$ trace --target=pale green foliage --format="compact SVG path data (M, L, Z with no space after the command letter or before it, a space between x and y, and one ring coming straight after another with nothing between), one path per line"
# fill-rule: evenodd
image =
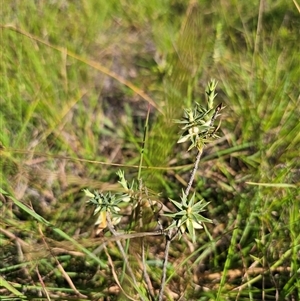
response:
M177 213L167 214L165 215L173 218L173 221L169 227L169 229L175 228L180 229L181 233L187 232L194 243L196 239L195 229L199 229L203 228L202 223L205 222L211 222L211 220L206 218L199 214L208 204L202 199L195 203L195 192L188 200L188 196L203 149L205 145L218 137L215 133L218 129L214 127L214 120L220 115L219 113L222 108L222 103L214 107L214 100L216 96L215 90L217 85L216 81L212 79L208 84L206 91L207 99L207 106L205 107L197 103L193 109L185 109L183 119L174 121L183 125L181 129L183 133L177 143L182 143L189 140L191 143L188 150L196 147L198 151L197 159L188 184L186 191L182 191L181 203L171 199L169 200L177 207Z
M206 91L207 97L208 95L207 106L207 110L213 110L214 104L214 100L217 94L216 95L215 90L217 86L217 84L218 84L216 80L212 79L211 80L208 84Z
M88 189L84 189L85 195L91 198L86 202L89 204L95 206L94 215L99 214L97 221L94 223L101 229L105 229L107 226L107 221L109 218L114 226L120 223L122 216L121 209L125 207L131 211L135 209L141 201L147 201L147 196L146 198L142 196L144 194L141 192L148 189L140 183L140 185L136 185L134 181L129 185L125 177L124 171L120 170L116 174L118 175L119 179L118 183L121 185L124 192L120 193L106 192L108 193L97 192L91 193Z
M125 191L129 190L128 183L126 179L125 180L125 176L124 171L120 170L116 173L118 175L120 180L118 181L125 190ZM133 184L132 182L131 189L132 189Z
M128 204L131 199L131 192L134 184L133 182L130 188L129 188L123 172L120 169L117 173L118 177L119 175L120 180L119 182L126 192L122 194L120 193L113 193L109 192L104 194L105 193L97 192L91 193L88 189L84 189L85 195L91 198L86 203L95 206L94 215L99 214L97 221L96 220L95 225L100 225L100 228L103 229L107 227L107 217L109 216L113 225L118 224L121 220L122 215L120 213L121 208L123 203Z
M175 121L183 125L182 129L183 133L177 143L181 143L190 140L191 142L189 149L196 147L200 152L206 144L219 137L215 133L214 121L220 115L219 113L222 108L222 103L215 107L213 103L216 96L215 90L217 85L216 80L211 80L206 89L207 99L207 106L205 107L197 103L193 109L185 109L182 120ZM137 186L133 180L130 186L125 178L124 171L120 170L117 173L119 179L118 183L123 187L124 194L117 193L113 194L109 192L105 194L96 192L93 194L87 190L84 190L87 196L91 198L88 203L95 206L94 214L100 214L96 223L103 229L107 227L107 218L109 217L113 224L118 224L121 219L120 209L123 203L131 207L131 210L135 209L139 203L143 199L142 194L143 188L142 181ZM183 191L180 203L171 199L169 200L177 207L177 212L164 214L172 219L171 225L166 230L176 228L178 233L181 234L187 232L194 243L196 239L195 229L199 229L203 228L202 223L211 221L200 214L208 204L202 199L196 202L195 199L195 192L188 200L188 192Z
M196 239L195 229L203 229L202 223L207 222L211 223L212 221L209 219L204 217L198 213L205 211L204 208L209 204L202 199L195 203L195 192L188 201L187 195L182 190L181 203L171 199L168 199L177 207L177 213L172 213L164 214L165 216L172 217L173 221L168 229L176 228L180 229L181 233L185 233L186 230L194 243Z
M92 193L87 189L84 189L85 195L91 198L86 202L95 206L94 215L99 214L96 222L95 225L100 225L101 230L102 229L106 228L107 224L107 215L109 215L109 217L114 225L118 224L119 223L121 219L121 215L119 214L120 208L120 203L125 201L124 200L122 196L118 198L116 194L111 194L111 192L104 194L100 192L96 192Z
M214 122L217 117L221 115L219 113L222 108L222 103L214 107L214 100L217 94L216 95L215 91L217 84L216 80L211 80L207 87L206 91L207 97L207 106L205 107L197 103L193 109L184 109L184 115L181 120L175 120L175 122L183 125L182 129L182 134L177 143L182 143L190 140L191 144L188 150L195 148L202 150L205 145L215 139L220 138L215 134L216 130L214 126Z

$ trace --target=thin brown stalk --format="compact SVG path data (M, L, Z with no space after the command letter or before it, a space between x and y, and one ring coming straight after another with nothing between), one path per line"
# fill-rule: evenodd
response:
M113 276L118 286L125 296L130 300L134 301L136 300L132 298L125 292L120 283L116 272L114 267L113 262L107 250L106 245L104 249L108 259L108 261L111 267Z
M185 191L185 195L188 196L189 193L193 183L197 169L198 169L199 164L203 150L201 149L199 149L197 155L193 170L192 170L189 182L187 187Z
M142 243L142 263L143 273L143 277L146 283L148 290L150 296L153 301L155 299L154 294L154 290L153 286L151 282L151 280L147 271L145 257L145 245L144 238L141 239Z
M161 281L161 285L159 294L158 301L162 301L163 299L164 290L165 286L166 278L167 271L168 257L171 241L171 230L169 230L169 232L167 236L166 237L166 242L165 253L163 265L162 277Z
M40 282L42 289L45 295L47 300L50 301L51 301L50 297L45 284L42 277L39 272L38 266L36 266L36 272L38 276L38 278Z
M121 253L125 263L130 276L136 288L138 288L138 285L134 274L132 269L130 265L125 251L123 247L123 246L119 240L117 240L116 243ZM107 214L107 225L111 233L115 236L119 235L112 225L110 217ZM140 296L141 300L146 300L141 296Z
M79 297L86 299L87 297L88 296L84 295L78 291L69 275L66 273L63 267L54 254L52 254L52 251L45 239L45 237L40 226L39 227L39 231L41 235L43 242L46 248L50 253L54 259L57 265L57 267L69 285Z

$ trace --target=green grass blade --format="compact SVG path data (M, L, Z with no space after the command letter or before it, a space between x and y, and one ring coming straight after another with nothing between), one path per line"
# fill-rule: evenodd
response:
M13 294L18 297L22 299L23 300L27 299L25 295L20 292L16 289L9 283L0 275L0 287L4 287L5 288ZM2 298L1 299L2 301Z
M54 226L49 222L30 208L25 205L21 202L17 200L16 199L1 188L0 189L0 193L10 198L15 204L16 205L35 219L39 222L46 226L50 228L61 237L70 242L79 250L86 254L86 255L97 263L103 268L107 268L107 265L90 251L81 245L74 239L60 229Z

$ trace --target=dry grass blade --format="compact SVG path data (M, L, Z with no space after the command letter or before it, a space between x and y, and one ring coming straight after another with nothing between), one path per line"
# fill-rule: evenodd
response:
M66 273L63 267L54 254L52 254L52 251L45 239L45 237L43 233L40 224L39 226L39 232L46 248L52 255L56 263L58 268L69 285L74 291L78 296L85 299L88 298L87 296L83 294L78 291L69 275ZM47 295L48 297L48 294Z
M97 62L87 59L84 58L72 52L71 51L59 46L55 46L29 33L15 27L11 25L1 25L2 28L12 30L40 43L41 43L64 54L66 53L69 56L75 58L75 59L84 63L115 79L124 85L128 87L142 98L145 100L159 111L160 111L159 107L157 105L154 100L150 98L147 94L137 87L130 82L120 76L114 72L103 66Z

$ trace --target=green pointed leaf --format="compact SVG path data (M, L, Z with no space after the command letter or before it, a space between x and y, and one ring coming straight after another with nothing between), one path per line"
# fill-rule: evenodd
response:
M169 202L170 200L177 208L181 210L182 208L182 204L176 201L169 198Z

